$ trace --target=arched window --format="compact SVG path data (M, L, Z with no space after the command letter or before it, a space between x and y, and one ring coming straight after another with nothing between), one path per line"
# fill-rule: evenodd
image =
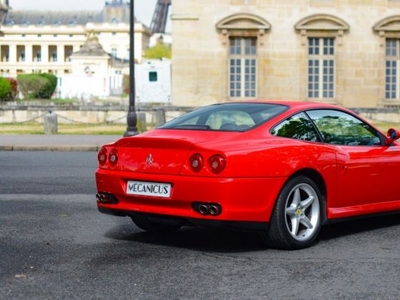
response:
M399 105L400 95L400 16L390 16L378 22L373 26L373 30L379 35L381 47L385 47L385 89L384 96L385 106L389 106L394 105L393 101L395 101L396 107Z
M295 29L301 36L301 42L303 46L307 46L307 53L308 57L307 66L307 98L311 100L321 100L329 102L335 102L336 76L336 58L337 46L342 45L342 38L345 32L349 30L349 26L346 22L339 18L331 15L321 14L315 14L302 19L295 25Z
M228 62L229 77L228 84L228 92L229 98L257 98L257 54L259 45L264 45L263 37L265 33L271 29L271 25L267 21L260 17L252 14L241 13L228 16L219 21L216 25L218 31L223 45L226 45L229 57Z

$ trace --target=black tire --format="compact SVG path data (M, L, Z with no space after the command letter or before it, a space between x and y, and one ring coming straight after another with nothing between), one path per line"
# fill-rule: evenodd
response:
M147 217L143 216L132 216L131 218L135 225L141 229L149 232L156 233L160 233L173 232L178 230L182 227L180 225L170 224L160 223L154 222L148 219Z
M261 233L261 237L269 246L279 249L292 250L310 247L314 242L320 231L322 214L321 215L322 198L319 190L315 183L307 177L303 176L297 176L292 178L285 184L278 197L272 214L268 231Z

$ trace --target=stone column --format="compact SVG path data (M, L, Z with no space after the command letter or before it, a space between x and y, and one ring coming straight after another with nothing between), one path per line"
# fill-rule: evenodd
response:
M48 111L44 116L44 134L46 135L57 134L58 130L58 122L57 115L51 111Z

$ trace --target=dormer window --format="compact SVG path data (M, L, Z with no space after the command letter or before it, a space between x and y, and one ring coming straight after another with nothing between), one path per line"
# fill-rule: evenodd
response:
M40 26L46 25L44 24L46 23L43 16L42 15L39 21L38 24Z
M14 25L14 23L13 16L10 16L10 18L5 18L5 16L3 20L4 24L5 25Z
M74 15L73 20L72 19L69 23L70 26L75 26L77 23L76 19L77 21L77 16L75 16Z

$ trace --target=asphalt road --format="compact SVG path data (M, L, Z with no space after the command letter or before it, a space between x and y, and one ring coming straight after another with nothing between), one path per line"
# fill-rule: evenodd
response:
M95 190L94 173L96 166L96 153L92 152L0 152L0 299L399 299L400 257L400 216L376 218L338 224L323 228L318 242L314 247L298 251L279 251L265 248L254 233L198 228L184 228L176 233L161 236L145 233L133 225L129 219L103 215L98 212L95 203Z

